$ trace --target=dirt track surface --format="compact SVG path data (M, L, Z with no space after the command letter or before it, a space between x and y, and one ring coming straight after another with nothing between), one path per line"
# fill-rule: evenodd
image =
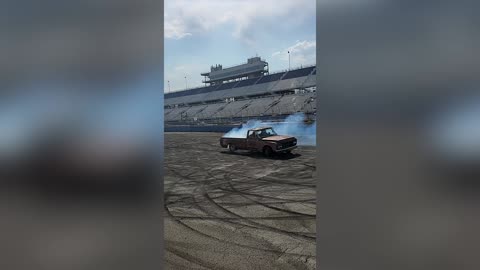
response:
M225 149L220 147L218 140L222 134L214 133L165 133L165 204L166 212L165 225L166 263L168 269L315 269L315 184L314 180L315 166L315 147L300 147L294 151L292 155L266 158L261 155L244 152L230 153Z

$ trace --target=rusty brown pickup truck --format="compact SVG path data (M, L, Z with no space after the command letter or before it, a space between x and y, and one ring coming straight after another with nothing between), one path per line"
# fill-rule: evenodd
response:
M289 153L297 147L297 140L295 137L279 135L270 127L262 127L248 130L246 138L238 138L222 137L220 140L220 145L225 148L228 148L230 152L234 152L237 150L248 150L254 152L260 152L269 157L275 153Z

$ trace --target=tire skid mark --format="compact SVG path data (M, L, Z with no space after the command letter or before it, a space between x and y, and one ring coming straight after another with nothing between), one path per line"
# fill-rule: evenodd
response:
M166 210L168 215L172 218L172 220L186 228L198 234L210 239L224 243L230 244L244 248L264 252L273 253L281 255L300 256L302 256L310 258L314 258L316 256L295 253L283 252L282 250L272 249L264 249L253 246L251 246L225 240L208 234L202 232L190 226L179 220L176 220L174 216L169 212L168 207Z
M206 261L201 260L197 257L195 257L185 252L183 252L168 245L167 244L166 249L166 250L187 261L202 267L209 269L230 270L226 268L221 268L217 266L214 264L209 263Z
M297 155L292 159L266 159L258 155L220 153L218 143L205 142L203 133L193 137L189 134L181 134L183 138L175 137L182 143L169 143L171 139L166 138L165 161L165 203L166 219L198 236L227 245L231 249L235 247L276 256L277 260L284 258L286 267L296 265L298 269L307 268L306 261L316 259L310 245L316 240L316 232L310 232L315 227L314 223L316 215L304 213L288 209L290 205L300 209L315 209L315 182L313 178L316 166L307 163L312 159L307 156L313 152L308 148L305 155ZM227 265L216 265L203 262L201 257L189 252L188 245L177 247L173 244L166 251L197 266L212 269L229 269ZM288 248L268 240L274 233L290 243ZM268 214L257 216L248 214L248 207L256 211L257 207ZM261 230L270 232L266 238L256 233ZM248 238L229 237L230 233L241 234ZM300 232L295 229L300 228L306 230ZM215 226L222 230L217 233ZM242 212L234 211L238 207ZM257 172L261 173L257 176L253 175ZM293 181L289 179L299 179L299 181ZM197 239L195 243L203 243ZM301 252L306 248L306 252Z
M315 215L307 214L290 210L276 207L272 206L269 205L256 200L254 200L249 197L242 194L241 196L257 204L271 209L274 210L287 213L294 215L302 216L306 216L315 218L317 216ZM232 190L235 190L235 186L234 188L232 184L231 186Z
M257 222L255 222L233 212L225 208L218 204L207 195L209 194L205 194L210 200L213 204L217 205L220 208L227 213L231 213L230 214L248 222L253 225L258 229L265 229L272 232L280 233L295 237L303 238L309 240L315 240L315 237L308 236L301 233L296 232L292 232L265 225Z

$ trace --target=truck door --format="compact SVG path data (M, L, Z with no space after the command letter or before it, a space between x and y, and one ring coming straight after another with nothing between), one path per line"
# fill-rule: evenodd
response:
M248 150L255 150L258 143L258 138L256 132L257 131L248 131L247 136L247 145L246 145Z

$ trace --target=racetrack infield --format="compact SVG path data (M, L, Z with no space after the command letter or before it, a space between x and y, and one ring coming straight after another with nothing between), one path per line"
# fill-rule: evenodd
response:
M315 158L315 146L301 146L290 155L266 158L261 155L246 152L230 153L219 145L220 133L165 133L165 216L166 269L315 269Z

